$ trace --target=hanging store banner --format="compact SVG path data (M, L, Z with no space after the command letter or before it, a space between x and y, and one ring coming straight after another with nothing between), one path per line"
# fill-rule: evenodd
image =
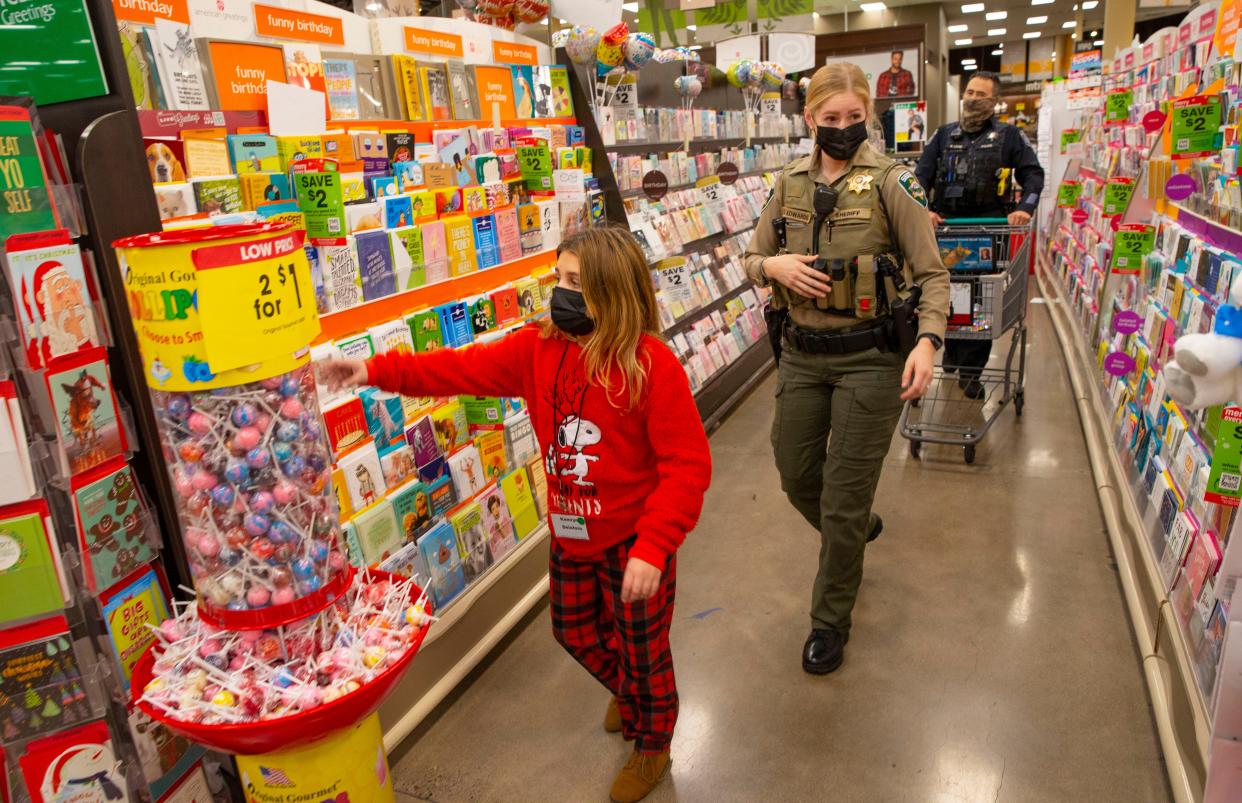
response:
M769 60L781 65L788 73L814 69L816 65L815 56L815 38L814 34L798 33L774 33L768 36L768 48Z
M803 32L814 29L814 0L757 0L757 30L761 33L773 33L781 31L794 32Z
M724 0L709 8L699 9L694 12L694 23L697 27L695 33L697 42L703 44L715 43L752 33L752 26L748 17L746 0Z
M689 39L686 27L688 21L685 9L669 8L663 0L644 0L638 9L637 30L647 32L651 34L658 48L671 48L689 44ZM713 4L708 2L708 6Z
M740 59L748 59L752 61L761 61L761 37L754 35L747 35L716 42L716 68L722 71L727 71L729 66Z

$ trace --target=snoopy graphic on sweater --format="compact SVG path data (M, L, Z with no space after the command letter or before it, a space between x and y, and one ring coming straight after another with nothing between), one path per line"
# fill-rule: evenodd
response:
M602 441L602 430L594 423L576 416L566 417L557 429L556 443L550 446L547 462L549 476L572 477L574 485L581 487L590 487L595 484L587 479L591 462L599 460L599 456L586 454L585 449Z

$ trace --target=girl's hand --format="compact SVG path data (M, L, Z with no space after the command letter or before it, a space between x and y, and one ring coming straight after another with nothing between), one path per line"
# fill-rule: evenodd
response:
M831 283L826 275L809 267L816 259L815 255L785 254L765 258L762 265L763 273L770 279L803 296L811 298L819 298L827 296L831 290Z
M319 362L315 366L321 383L327 385L330 391L335 392L339 390L357 387L366 383L368 375L366 364L362 360L340 359L327 359Z
M935 353L936 349L932 341L926 338L921 338L907 359L902 378L902 387L904 391L901 395L902 400L909 400L922 397L931 382Z
M636 601L643 601L655 594L658 589L662 574L662 570L638 558L630 558L627 562L622 585L622 602L626 604Z

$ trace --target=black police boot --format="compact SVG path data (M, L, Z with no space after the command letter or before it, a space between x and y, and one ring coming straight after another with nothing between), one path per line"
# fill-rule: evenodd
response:
M963 379L959 379L959 386L967 397L973 400L978 400L983 399L986 393L984 385L977 379Z
M877 514L872 514L874 520L873 525L867 537L866 541L869 543L876 540L882 532L884 526L882 518Z
M835 630L813 629L804 646L802 661L802 666L805 672L818 675L828 674L839 668L843 661L843 649L848 639L848 635L844 635Z

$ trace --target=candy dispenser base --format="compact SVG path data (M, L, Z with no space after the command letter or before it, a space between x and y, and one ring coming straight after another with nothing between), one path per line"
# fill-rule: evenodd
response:
M236 761L247 803L269 803L288 800L327 801L365 801L369 803L393 803L395 797L378 714L372 714L356 725L342 729L308 745L257 755L236 755Z

